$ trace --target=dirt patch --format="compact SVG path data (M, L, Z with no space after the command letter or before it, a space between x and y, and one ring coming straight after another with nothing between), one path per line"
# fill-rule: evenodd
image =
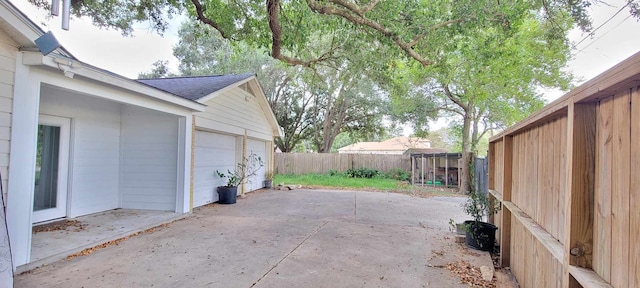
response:
M481 269L472 265L466 261L462 260L456 262L450 263L445 265L445 269L446 268L461 279L461 282L469 285L473 287L492 288L496 287L496 284L492 281L486 281L482 279L482 274Z
M67 231L78 232L84 230L87 225L77 220L63 220L50 223L34 226L31 231L35 234L36 233L45 232L60 231L64 230Z

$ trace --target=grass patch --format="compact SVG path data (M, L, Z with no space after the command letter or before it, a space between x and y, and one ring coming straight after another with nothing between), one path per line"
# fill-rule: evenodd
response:
M414 186L405 181L401 181L382 177L366 178L354 178L339 174L332 175L326 174L305 174L301 175L281 174L279 175L274 175L273 184L297 185L298 184L306 188L320 188L343 189L373 191L380 191L407 194L419 197L446 196L463 196L458 193L456 188L435 187L425 186Z

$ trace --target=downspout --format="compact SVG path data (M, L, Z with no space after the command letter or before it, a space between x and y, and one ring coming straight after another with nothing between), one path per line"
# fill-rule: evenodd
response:
M192 115L192 132L191 139L192 137L191 148L191 162L190 167L191 165L190 171L191 169L190 178L190 198L189 211L193 211L194 186L194 179L195 157L195 137L196 117Z
M247 163L246 161L247 157L246 151L247 149L247 129L244 129L244 134L242 144L242 160L243 167L246 167ZM246 185L246 178L242 180L241 187L241 197L243 198L245 197ZM243 171L242 171L243 174L247 172ZM244 174L243 177L245 176Z

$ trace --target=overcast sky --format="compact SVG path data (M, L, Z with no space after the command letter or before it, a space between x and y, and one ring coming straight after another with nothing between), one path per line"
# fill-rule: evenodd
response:
M39 25L46 24L45 31L51 30L63 46L82 61L131 78L137 78L137 73L150 70L154 61L161 60L169 60L172 67L177 67L177 60L172 54L172 48L178 41L177 32L180 22L176 21L162 37L152 32L143 24L138 24L133 37L123 37L119 32L103 30L94 27L89 21L82 19L72 19L69 32L60 29L60 16L49 20L44 17L46 11L36 9L25 0L12 0L13 3ZM573 50L574 59L569 62L568 70L572 72L580 79L579 84L594 77L640 50L640 23L630 16L628 8L624 8L618 15L608 20L625 5L625 0L605 0L609 5L595 5L591 7L594 28L604 25L595 31L592 36L586 35L579 31L574 31L569 35L573 43L578 43ZM550 101L562 95L562 92L551 92L545 97Z

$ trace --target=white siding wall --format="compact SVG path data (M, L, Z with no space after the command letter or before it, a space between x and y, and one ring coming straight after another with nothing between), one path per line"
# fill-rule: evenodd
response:
M0 173L2 177L0 184L5 193L8 191L8 175L11 127L11 119L13 92L15 65L15 59L17 51L17 44L10 39L3 30L0 30ZM8 198L4 194L4 199Z
M238 135L244 135L245 128L249 137L270 141L273 139L273 132L265 116L265 112L261 108L257 102L256 98L238 87L225 92L204 104L208 105L206 111L196 113L196 126ZM245 101L246 97L250 101Z
M107 101L54 88L43 86L41 92L40 113L70 118L72 119L71 161L70 202L70 217L74 217L112 209L118 208L119 184L120 116L121 104Z
M121 151L121 208L163 210L176 211L178 133L178 117L146 109L129 106L124 106L122 110Z
M254 150L262 159L266 166L270 164L269 160L273 149L267 149L266 143L274 140L273 130L265 116L265 112L258 103L256 97L239 88L229 90L206 102L207 107L205 111L195 113L196 121L196 127L223 132L236 136L241 141L245 134L251 138L247 142L247 154ZM214 186L219 185L215 181L207 180L206 175L199 175L208 171L201 165L209 165L204 162L221 161L227 165L226 159L232 155L224 155L211 150L207 152L196 146L195 156L194 195L194 207L205 204L208 200L205 195ZM263 167L253 179L245 187L248 192L262 187L266 169ZM202 141L209 141L201 138L199 147L206 146ZM237 153L242 151L240 142L237 149ZM217 201L217 194L214 194L212 201Z

